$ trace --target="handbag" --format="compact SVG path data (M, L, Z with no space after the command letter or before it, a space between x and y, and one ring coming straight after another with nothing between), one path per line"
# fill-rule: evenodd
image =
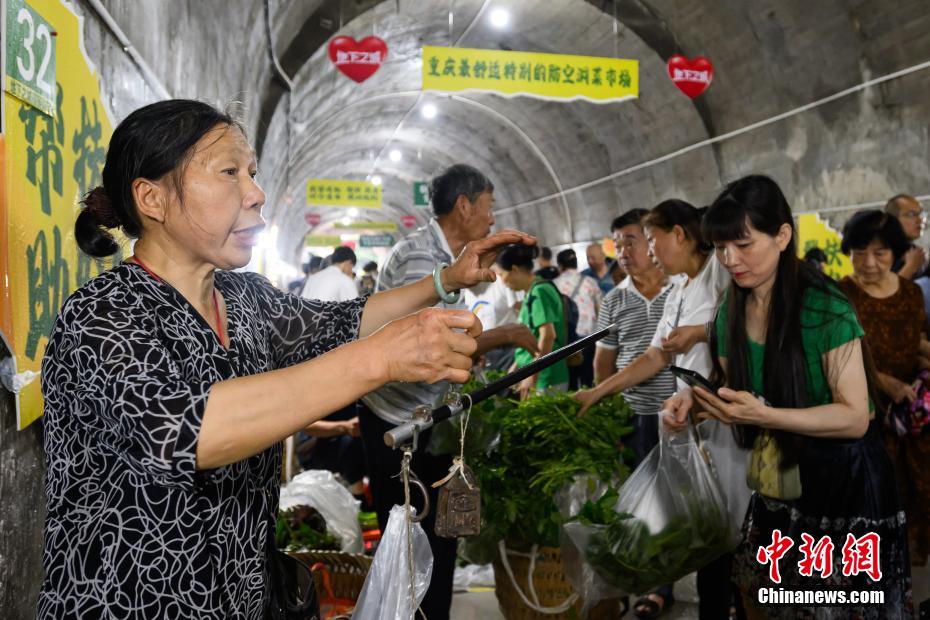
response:
M888 423L898 436L912 435L919 436L930 433L930 393L925 384L930 376L930 371L922 370L914 384L916 388L916 399L912 402L892 403L889 409Z
M266 547L266 556L268 575L266 590L268 605L265 616L265 620L319 620L320 614L313 577L309 568L302 562L280 551L275 542L275 523L272 519L268 532Z
M768 429L763 429L756 438L751 452L746 482L750 488L767 497L782 500L794 500L800 498L802 492L799 466L795 464L787 468L783 467L784 456L777 440Z

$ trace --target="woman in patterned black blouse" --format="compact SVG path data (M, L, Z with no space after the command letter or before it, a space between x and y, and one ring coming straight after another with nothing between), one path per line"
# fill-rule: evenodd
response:
M468 311L423 310L439 301L431 278L365 299L333 304L306 300L280 292L259 275L230 271L247 265L263 225L260 211L265 197L255 181L256 159L238 123L203 103L175 99L137 109L118 126L111 139L101 186L89 193L75 226L78 244L90 256L108 256L118 249L107 229L118 228L137 240L132 258L87 283L66 301L53 329L43 363L48 508L43 559L46 573L37 604L39 618L262 618L267 603L265 553L269 524L277 508L281 440L389 381L466 381L481 324ZM532 239L509 231L470 245L440 277L447 292L494 278L491 268L498 246Z

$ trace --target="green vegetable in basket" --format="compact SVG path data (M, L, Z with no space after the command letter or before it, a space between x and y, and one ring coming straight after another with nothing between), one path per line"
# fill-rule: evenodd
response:
M689 517L681 516L671 519L660 532L651 533L644 522L630 514L616 512L617 491L610 490L596 502L588 501L580 511L577 518L581 523L595 526L585 549L586 558L598 574L610 584L632 593L643 593L661 584L675 581L712 561L732 548L731 535L726 515L712 505L689 500Z
M341 539L328 533L325 519L316 509L305 505L300 505L279 512L276 524L276 534L275 539L278 548L286 551L315 550L341 550Z
M601 480L623 483L630 471L623 463L630 453L622 444L623 438L632 433L631 410L619 394L601 401L579 419L576 415L580 405L567 393L544 393L520 402L499 398L484 416L478 418L478 425L491 425L500 439L490 453L479 450L465 457L477 476L482 495L482 533L477 537L466 539L464 554L472 562L487 562L497 555L497 542L503 538L511 548L525 548L531 545L558 546L563 520L553 499L556 492L578 475L590 475ZM466 451L477 419L472 415L466 439Z

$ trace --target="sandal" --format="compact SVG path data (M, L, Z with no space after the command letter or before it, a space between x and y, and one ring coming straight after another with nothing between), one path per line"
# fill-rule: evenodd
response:
M660 616L674 605L674 597L670 596L667 598L660 594L656 593L650 593L639 598L634 605L634 614L637 618L644 619L654 619ZM661 603L650 597L656 597L662 601Z

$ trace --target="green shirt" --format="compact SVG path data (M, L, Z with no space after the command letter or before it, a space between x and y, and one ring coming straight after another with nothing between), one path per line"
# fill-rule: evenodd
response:
M556 334L553 350L560 348L566 344L566 329L563 304L561 296L555 285L538 280L531 286L522 305L519 319L521 323L529 327L536 338L539 338L540 326L550 322L554 325ZM562 360L539 373L537 387L541 389L569 382L568 366L565 360ZM522 368L532 362L534 358L530 351L517 347L514 358L518 368Z
M810 286L805 291L802 301L801 318L801 337L808 368L808 392L810 400L807 406L811 407L832 403L833 397L823 369L822 355L864 335L864 331L851 304L838 288L836 292L840 297L829 295ZM763 376L763 364L766 346L748 339L748 344L751 385L754 393L765 396ZM716 319L716 326L718 345L717 349L719 357L727 358L727 301L730 291L725 291Z

